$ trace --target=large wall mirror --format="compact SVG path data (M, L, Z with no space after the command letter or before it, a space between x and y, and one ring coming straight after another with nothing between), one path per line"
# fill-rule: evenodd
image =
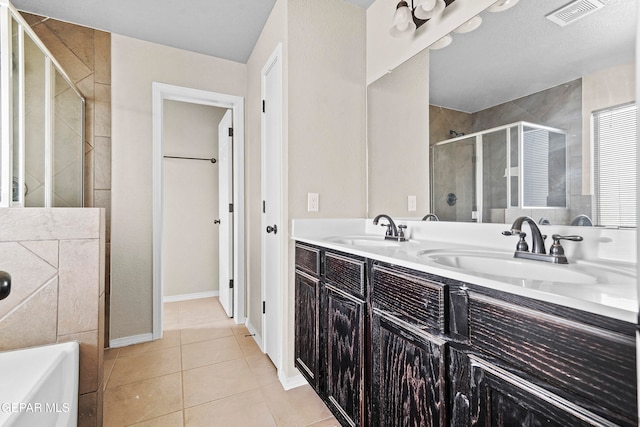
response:
M427 167L429 176L423 182L427 188L420 196L429 199L428 205L419 207L415 217L431 211L446 221L509 222L520 215L529 215L541 223L582 225L635 226L635 145L635 56L636 0L602 0L604 7L564 26L552 22L546 16L568 4L569 0L521 0L513 7L500 13L482 12L482 26L468 34L452 33L453 43L443 49L426 51L428 69L422 68L424 78L429 80L429 136L413 135L414 140L429 141L428 165L413 169L386 161L385 173L400 176L415 173L422 181ZM389 188L375 181L380 163L372 165L370 156L369 171L370 214L385 210L399 216L411 216L403 199L384 205L382 201ZM390 140L380 141L375 132L376 126L391 134L393 126L408 128L399 122L380 124L383 114L369 115L369 151L374 152L383 143L390 147ZM369 111L375 111L375 88L389 85L393 74L400 75L403 67L415 68L415 58L369 86ZM393 192L408 195L417 191L400 189ZM425 152L420 149L412 155L421 157ZM405 142L394 140L391 146ZM397 93L408 93L403 87Z

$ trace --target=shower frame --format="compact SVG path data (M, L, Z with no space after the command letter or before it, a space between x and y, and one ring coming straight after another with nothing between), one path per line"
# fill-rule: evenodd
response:
M86 100L58 62L14 6L6 0L0 0L0 207L25 207L25 194L21 189L25 188L25 147L26 143L25 98L25 33L44 55L45 94L44 99L45 112L44 117L44 207L53 207L53 199L54 111L53 107L56 72L65 80L80 102L80 166L80 205L84 206L84 170L85 116ZM17 52L14 52L13 42L13 21L18 24L17 42L18 46ZM17 178L18 200L14 201L13 190L13 177ZM18 150L19 171L14 171L14 160L15 150ZM18 83L18 101L14 100L14 85ZM14 72L14 55L16 53L17 68ZM17 130L14 125L14 117L17 113ZM17 131L18 139L13 137Z
M523 209L569 209L569 194L568 181L565 187L565 206L529 206L524 203L524 152L523 148L525 127L565 135L565 177L568 171L567 142L567 134L564 130L524 121L520 121L452 138L433 144L430 148L430 164L431 168L430 177L431 212L435 212L435 195L436 197L434 174L435 152L436 147L475 138L475 159L483 159L483 135L504 131L506 140L505 172L506 186L506 209L512 208ZM479 223L483 222L483 183L484 175L482 160L474 161L475 171L474 177L475 181L475 219L472 212L472 218ZM513 166L510 160L513 143L517 144L518 150L518 166ZM517 200L512 201L512 177L517 177ZM517 128L518 141L512 141L511 131L511 129ZM518 169L515 174L513 168Z

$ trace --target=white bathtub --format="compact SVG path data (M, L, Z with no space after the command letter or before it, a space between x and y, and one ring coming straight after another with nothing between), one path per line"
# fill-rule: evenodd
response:
M78 342L71 342L4 352L0 352L0 427L73 427L77 426L78 406L79 353Z

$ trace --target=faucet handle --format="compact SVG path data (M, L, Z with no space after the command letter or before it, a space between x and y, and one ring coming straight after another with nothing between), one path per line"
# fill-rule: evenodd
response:
M564 249L560 243L560 240L578 241L582 241L584 237L577 235L569 235L565 236L557 234L552 234L553 244L549 250L549 254L551 255L563 257L564 255Z
M510 236L515 235L519 237L519 240L516 247L516 251L523 252L527 252L529 251L529 247L525 239L526 237L526 233L519 231L521 232L511 231L503 231L502 234L506 236Z
M391 223L387 224L379 224L382 225L380 226L387 227L386 234L384 235L388 236L392 236L393 235L392 231L392 227Z
M405 238L404 230L407 229L407 225L401 224L402 225L398 225L398 239L399 241L403 241L407 240Z

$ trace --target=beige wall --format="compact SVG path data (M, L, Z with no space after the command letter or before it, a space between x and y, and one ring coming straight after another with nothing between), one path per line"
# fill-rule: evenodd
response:
M278 0L275 5L247 63L247 100L245 108L246 113L245 182L245 199L246 272L247 324L251 331L262 334L261 247L262 228L261 223L261 114L261 71L278 44L283 43L283 92L287 92L287 42L286 38L287 30L287 0ZM284 146L287 147L288 135L286 131L288 122L286 96L283 95L285 112L283 119L283 136Z
M429 56L427 51L423 51L375 82L369 85L367 98L368 156L368 216L372 217L383 213L396 217L421 217L430 212L429 164ZM412 212L408 211L408 196L416 196L417 210Z
M219 269L219 226L213 222L215 218L221 218L218 202L218 163L213 164L208 161L165 158L163 162L163 213L162 260L163 297L187 296L193 294L218 291ZM201 158L218 158L218 125L226 109L184 102L164 100L164 113L163 144L165 155Z
M152 329L152 81L239 96L246 96L246 65L113 34L111 42L112 68L112 162L112 246L111 339L150 334Z
M12 275L12 290L9 296L0 302L0 351L70 341L78 341L80 346L79 409L79 426L102 426L104 318L105 289L104 285L105 225L104 209L25 208L21 209L0 209L0 269Z

